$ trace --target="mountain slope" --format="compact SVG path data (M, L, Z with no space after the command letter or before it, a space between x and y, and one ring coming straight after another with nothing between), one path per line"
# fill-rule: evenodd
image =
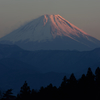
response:
M2 47L0 44L1 49L0 47L0 81L1 79L0 86L5 90L11 88L13 89L14 93L18 93L20 89L20 88L26 80L28 83L30 87L31 85L31 88L38 89L42 86L46 86L50 84L51 83L56 86L58 87L61 83L62 82L62 78L66 75L68 79L71 73L74 73L77 79L78 78L84 73L85 75L89 66L90 68L91 66L93 73L98 66L100 67L100 48L95 49L91 51L82 51L84 52L65 50L48 50L32 51L28 51L18 48L18 46L10 45L3 45L2 43Z
M88 67L92 67L94 69L99 66L100 62L100 48L95 49L91 51L85 51L81 52L77 51L63 50L46 50L32 51L20 50L16 51L18 50L11 52L8 51L10 50L6 48L0 48L1 49L0 52L0 59L4 59L3 61L1 60L2 63L10 67L12 64L12 69L14 65L17 69L17 65L19 69L21 68L19 68L22 64L23 69L25 65L30 66L27 68L31 69L36 70L44 73L49 72L69 73L67 74L75 73L84 73L84 71L86 72ZM10 48L10 45L7 47ZM19 64L21 65L19 67L18 63ZM3 54L2 52L3 50ZM12 48L12 45L11 46Z
M22 48L28 50L68 50L66 49L73 50L90 50L100 46L100 41L89 35L72 24L59 15L43 15L38 18L33 20L14 31L9 34L5 36L0 39L0 43L15 44L16 44Z

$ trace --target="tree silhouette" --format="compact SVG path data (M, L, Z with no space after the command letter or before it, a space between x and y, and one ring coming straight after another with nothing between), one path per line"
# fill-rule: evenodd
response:
M98 66L97 69L95 71L95 81L96 85L95 83L96 87L95 85L96 89L96 96L98 99L99 100L100 98L100 68Z
M96 100L100 100L100 68L98 67L95 71L95 75L92 73L91 68L88 68L87 75L83 74L79 80L76 79L73 73L71 74L69 79L66 78L66 76L63 77L62 82L59 88L56 88L58 87L51 85L53 84L50 84L46 87L41 87L39 91L38 92L33 89L32 90L31 92L29 85L28 87L26 80L25 82L22 87L21 86L20 92L17 96L17 99L16 97L12 95L12 89L7 90L4 94L3 98L1 99L0 100L36 100L34 99L38 100L41 99L45 100L49 99L48 100L58 99L56 100L71 100L75 99L80 100L88 100L92 99Z
M97 69L95 71L95 76L96 74L95 78L96 84L99 85L100 83L100 68L98 66Z
M33 88L31 92L31 98L30 96L31 100L37 99L37 93Z
M21 93L17 95L17 99L20 100L29 100L30 99L30 95L31 91L29 85L28 87L26 80L24 84L21 88L20 92Z
M70 86L73 87L77 85L77 81L73 73L72 73L70 77L67 81Z
M67 84L68 92L67 92L69 97L68 98L68 99L72 99L76 98L77 94L77 90L76 92L77 88L77 81L73 73L72 73L70 77L67 81Z
M12 89L8 89L5 93L2 94L4 94L3 99L4 100L15 100L16 97L12 95L13 93L12 94Z
M81 100L79 99L84 100L86 99L86 94L87 86L87 82L85 74L84 73L78 81L78 85L77 90L79 91L78 94L78 96L79 94L78 99ZM80 98L81 97L83 98Z
M58 94L59 94L57 99L61 99L64 100L62 99L66 98L67 90L67 77L65 75L62 80L62 82L58 90Z
M94 85L94 81L95 75L92 73L91 68L88 68L88 70L86 76L88 86L90 86Z
M87 92L86 90L87 95L87 99L91 99L95 99L94 94L95 94L94 90L95 92L95 82L94 81L95 75L92 73L91 68L88 68L88 70L86 75L86 79L87 85L86 83L87 87L86 85ZM92 98L91 97L92 94Z
M61 87L59 88L66 88L66 85L67 79L65 75L62 80L63 80L61 84Z

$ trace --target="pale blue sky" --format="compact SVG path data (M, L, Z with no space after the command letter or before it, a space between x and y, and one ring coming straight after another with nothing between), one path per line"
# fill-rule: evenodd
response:
M58 14L65 18L67 20L81 29L91 35L99 39L100 41L100 30L99 32L100 26L100 0L0 0L0 37L1 37L7 34L13 30L17 28L27 22L40 16L44 14Z

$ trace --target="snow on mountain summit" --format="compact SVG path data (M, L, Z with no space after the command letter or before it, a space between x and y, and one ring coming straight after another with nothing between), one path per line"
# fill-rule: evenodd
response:
M31 41L38 41L47 40L45 39L51 40L51 39L56 37L57 36L67 36L74 39L74 36L76 36L80 37L80 32L82 36L83 35L86 34L84 35L88 35L84 32L83 32L84 34L82 34L82 30L81 30L69 22L59 15L44 15L36 19L21 27L15 31L14 31L3 38L14 42L17 41L21 41L19 40L23 41L27 39L29 39Z
M51 15L45 14L47 15L43 15L38 18L33 20L22 26L16 30L1 38L0 41L3 43L7 42L10 43L14 43L19 45L20 44L21 46L19 47L24 47L21 44L21 43L25 45L27 44L28 45L34 46L34 49L38 50L39 48L44 49L45 47L45 45L48 49L52 49L51 42L53 46L54 44L53 49L64 49L64 48L68 49L72 49L73 47L73 43L77 46L80 45L84 45L83 48L85 48L84 46L90 47L91 49L91 46L98 47L98 44L100 44L100 41L89 35L65 19L58 14L56 15ZM64 47L57 47L55 48L56 45L58 45L59 44L66 46ZM74 47L76 50L77 48L78 47ZM43 46L40 46L40 44L42 45L43 43ZM39 44L38 46L37 44L38 42ZM50 47L48 45L49 43ZM37 47L35 46L37 45ZM54 43L53 42L54 40Z
M54 37L56 37L58 35L62 36L63 35L70 37L72 36L70 35L74 35L75 37L75 35L79 37L79 33L80 31L83 36L84 34L87 35L88 35L88 34L84 32L69 22L59 15L49 15L49 16L51 23L51 28L52 32L51 32ZM57 29L57 33L56 31ZM54 33L54 34L53 35L53 33Z

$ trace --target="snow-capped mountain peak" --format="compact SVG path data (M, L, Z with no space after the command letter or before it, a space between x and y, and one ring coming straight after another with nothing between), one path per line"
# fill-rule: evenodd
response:
M9 41L9 43L14 43L20 45L24 43L24 45L27 44L31 44L31 45L35 44L40 43L38 47L38 45L33 49L37 50L39 49L41 42L44 46L45 42L47 46L49 42L51 46L51 41L53 45L56 44L54 45L56 46L50 47L46 46L46 48L48 47L48 49L54 49L54 47L56 48L55 49L72 49L77 49L77 46L80 45L84 45L83 48L85 48L85 46L89 48L94 48L91 46L98 47L98 44L100 44L100 41L89 35L65 19L58 14L56 15L50 15L46 14L44 15L43 15L38 18L33 20L26 24L22 26L16 30L5 36L0 39L1 42L2 40L2 43ZM56 47L58 44L64 45L64 47ZM41 46L40 50L41 49L44 49L45 47ZM73 43L75 47L73 48ZM35 48L39 47L38 48L38 49ZM55 42L54 44L53 41ZM23 45L22 46L23 48Z

